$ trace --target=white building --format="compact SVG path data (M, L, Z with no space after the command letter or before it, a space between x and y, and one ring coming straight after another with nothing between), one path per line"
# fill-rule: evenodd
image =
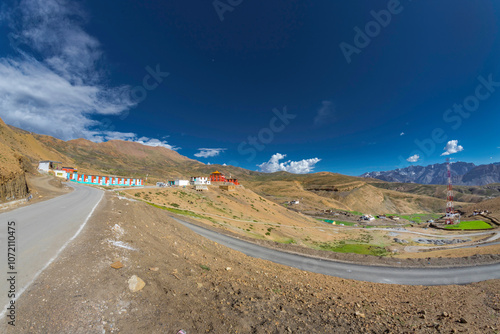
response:
M174 181L174 185L177 186L188 186L190 184L189 180L185 180L177 179Z
M58 177L62 178L67 179L67 172L63 170L55 170L54 173L55 176Z
M191 177L190 182L191 185L210 185L211 183L210 179L207 177Z
M54 164L61 164L61 162L53 161L49 161L39 161L38 170L43 172L48 173L49 171L54 169Z

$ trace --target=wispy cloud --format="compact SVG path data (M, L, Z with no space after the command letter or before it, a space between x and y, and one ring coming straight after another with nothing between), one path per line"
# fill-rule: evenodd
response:
M270 173L280 171L286 171L292 173L299 174L303 174L308 173L313 171L315 166L322 159L316 158L309 159L305 159L298 161L293 161L289 160L285 162L279 162L287 156L284 154L277 153L272 156L268 162L265 162L257 166L259 167L262 172Z
M316 115L313 121L315 126L319 126L327 124L333 121L334 117L334 107L332 103L332 101L324 100L326 101L322 101L322 105L318 110Z
M457 153L464 150L463 146L459 145L458 144L458 140L450 140L452 141L448 141L448 142L444 148L445 152L440 155L443 156L444 156Z
M178 150L181 148L168 144L168 141L151 138L145 137L140 137L135 133L130 133L111 131L104 131L94 138L94 141L99 142L113 140L118 140L129 141L139 143L143 145L155 147L163 147L172 150Z
M84 31L83 26L86 20L86 13L74 2L59 0L22 0L16 8L5 8L0 15L0 19L8 25L11 30L11 46L15 52L15 56L0 58L0 116L9 124L31 131L54 136L64 140L79 138L84 138L94 141L106 140L110 136L119 137L119 133L101 130L104 126L92 117L119 115L137 104L130 98L130 87L126 85L112 87L107 84L106 73L102 66L103 54L99 41ZM131 134L125 133L120 137L127 138Z
M199 152L194 154L195 157L206 158L217 156L222 152L226 150L226 148L198 148Z
M405 133L403 132L401 132L400 135L401 136L405 135Z
M420 156L418 154L414 154L416 155L411 156L408 158L407 159L408 162L416 162L420 160Z

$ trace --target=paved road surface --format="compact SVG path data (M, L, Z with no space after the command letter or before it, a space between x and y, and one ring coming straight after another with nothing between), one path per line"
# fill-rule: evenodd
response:
M73 192L55 198L50 200L23 207L16 210L0 214L0 308L0 320L5 310L4 306L11 300L6 296L9 289L7 278L8 266L7 268L7 221L15 220L16 245L16 297L33 281L49 262L53 260L64 246L79 232L95 207L100 201L104 193L103 191L93 188L76 184L67 184L75 189Z
M455 268L396 268L345 263L318 259L305 256L287 253L267 248L221 234L189 223L179 219L173 218L178 222L188 227L197 233L209 239L250 256L297 268L303 270L349 279L380 283L412 285L437 285L464 284L486 280L500 278L500 264Z

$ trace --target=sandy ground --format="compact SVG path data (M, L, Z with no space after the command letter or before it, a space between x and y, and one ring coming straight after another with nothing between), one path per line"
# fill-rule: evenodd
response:
M359 282L305 272L243 255L196 235L188 229L172 221L167 212L142 203L120 198L109 191L80 235L39 277L17 302L17 327L0 328L1 333L175 333L182 328L188 333L466 333L498 333L500 326L500 279L461 286L415 287ZM146 286L138 292L130 292L127 281L133 274L145 280ZM125 267L116 270L109 266L116 260L120 260Z
M127 196L175 209L186 210L195 214L192 218L204 226L222 229L227 233L271 247L285 249L292 251L336 259L360 262L374 261L372 257L358 256L354 254L325 253L317 250L321 244L337 245L341 242L372 245L387 250L387 256L382 259L375 258L377 263L399 265L400 260L391 261L391 257L416 259L422 259L405 265L414 266L430 265L425 259L429 257L445 257L436 265L458 265L496 262L500 261L500 245L488 247L471 248L449 251L444 256L442 252L435 250L437 246L415 243L416 238L441 239L467 239L472 241L458 245L463 246L494 235L495 231L488 232L476 231L450 231L412 227L390 230L374 228L368 229L328 224L288 209L262 197L248 189L240 189L234 192L223 191L213 186L206 192L197 192L192 187L180 188L162 188L132 189L124 191ZM403 239L409 243L402 244L395 242L395 238ZM417 249L425 251L417 254ZM457 247L452 245L443 248ZM415 250L410 252L410 248Z
M73 189L67 186L61 179L48 175L35 175L26 174L27 181L30 192L33 197L30 201L20 200L22 201L14 201L11 203L2 203L0 206L0 212L10 211L20 207L47 200L67 193L73 191Z

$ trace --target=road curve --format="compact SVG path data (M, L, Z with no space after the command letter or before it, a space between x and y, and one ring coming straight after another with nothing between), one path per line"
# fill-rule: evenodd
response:
M487 280L500 278L500 263L489 265L481 265L469 267L445 268L404 268L355 264L319 259L301 255L284 252L264 247L209 230L179 219L173 218L178 222L199 234L211 240L245 254L249 256L255 257L307 271L343 278L371 282L380 283L410 285L440 285L465 284Z
M45 201L23 207L0 215L0 306L6 305L11 299L6 296L9 289L7 272L9 271L7 265L7 223L15 220L15 227L16 247L15 251L16 293L16 299L46 267L51 263L73 238L77 236L102 198L104 192L95 188L74 184L67 184L74 188L73 192ZM1 307L0 314L0 320L5 312L5 307Z

